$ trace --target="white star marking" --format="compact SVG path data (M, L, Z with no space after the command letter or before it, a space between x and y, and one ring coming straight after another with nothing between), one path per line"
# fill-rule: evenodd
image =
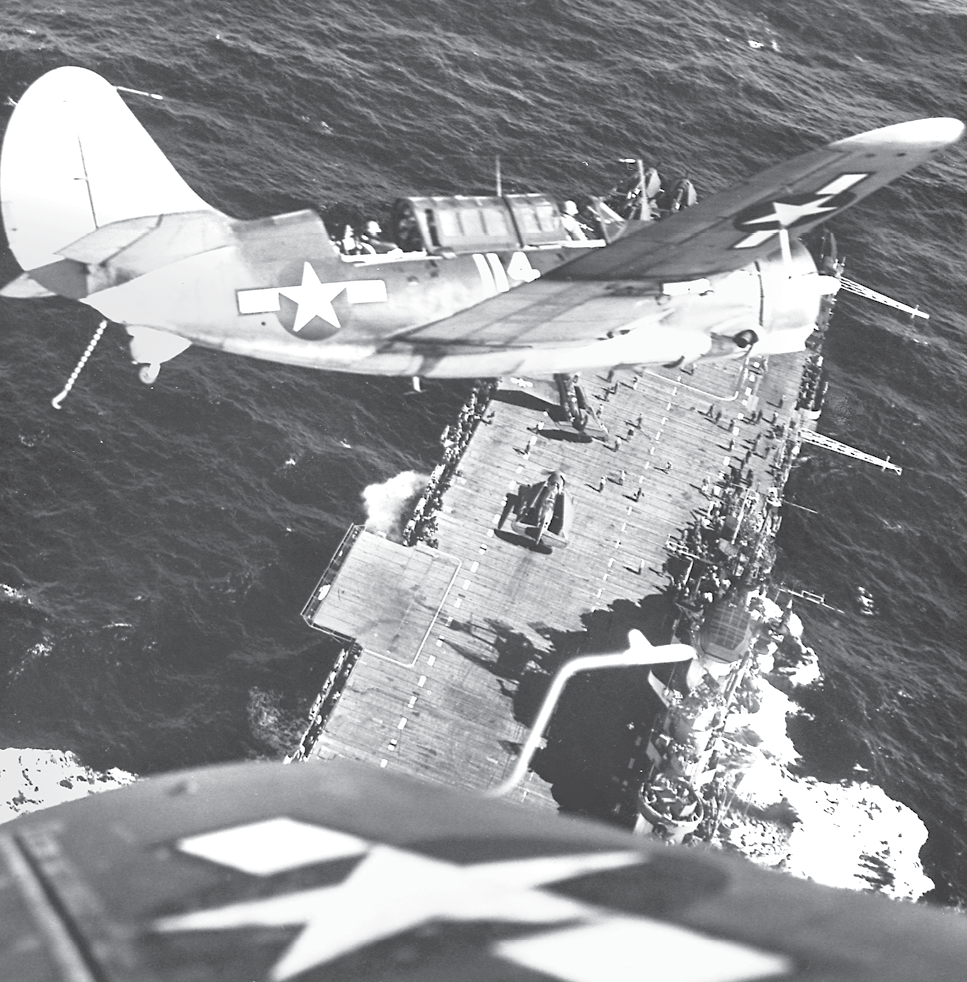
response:
M331 302L346 288L346 283L321 283L311 264L305 261L303 271L302 281L299 286L278 288L279 294L297 303L297 311L292 330L297 333L317 316L337 328L342 327Z
M771 203L772 213L741 221L741 226L750 229L757 225L773 226L778 224L779 228L760 229L752 232L745 238L736 244L733 248L750 248L755 247L772 238L781 229L788 229L801 220L837 210L840 205L829 203L835 198L870 175L864 173L852 173L841 175L816 191L812 200L799 204L777 201Z
M645 918L628 917L536 888L585 874L645 863L648 857L636 851L582 854L460 865L384 845L370 845L364 857L344 882L299 890L292 893L159 919L152 926L162 932L223 930L257 927L302 927L270 972L271 982L281 982L379 941L432 921L494 921L553 926L527 942L495 945L492 954L570 982L586 982L590 953L568 966L559 946L577 930L597 929L618 943L614 950L594 944L595 978L608 977L610 965L638 964L644 944L672 942L680 954L683 936L690 952L698 944L704 969L688 976L696 982L742 982L784 972L789 967L787 959L734 943L710 939L686 929ZM246 852L258 848L258 840L277 833L272 821L225 831L226 841L219 844L217 832L180 842L182 849L243 870L252 866ZM360 839L301 823L291 823L319 834L305 863L318 862L317 856L356 854ZM327 833L335 836L331 849L323 841ZM311 842L312 834L304 833L303 842ZM285 859L278 868L292 868Z
M753 226L757 224L774 224L778 222L780 227L787 228L804 218L835 210L837 206L828 204L833 196L825 195L799 205L782 202L773 202L771 206L773 210L773 214L768 214L755 219L751 219L741 222L745 226Z
M292 300L299 306L293 331L297 333L316 315L337 328L341 326L331 302L345 290L346 301L351 304L359 304L387 302L388 298L385 280L353 280L321 284L312 266L305 261L301 285L295 286L237 290L237 304L239 313L243 315L278 312L280 308L280 295Z
M233 928L302 925L303 930L271 970L270 979L280 982L372 943L433 920L494 920L539 924L587 921L589 908L584 904L536 890L534 886L600 870L643 862L643 856L637 852L590 854L463 866L376 844L343 883L159 920L154 926L163 932Z

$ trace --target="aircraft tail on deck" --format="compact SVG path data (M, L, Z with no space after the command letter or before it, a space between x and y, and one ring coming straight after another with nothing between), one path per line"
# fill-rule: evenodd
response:
M56 293L80 299L89 293L84 263L64 256L70 245L109 224L174 213L203 211L222 217L187 185L126 105L113 86L93 72L77 67L63 67L46 74L29 88L15 108L8 125L0 159L0 206L11 250L31 280ZM25 296L23 278L19 295Z

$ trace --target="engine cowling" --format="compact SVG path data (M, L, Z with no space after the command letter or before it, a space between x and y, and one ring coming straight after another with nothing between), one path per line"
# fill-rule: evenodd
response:
M802 350L806 340L815 328L819 316L822 297L834 291L838 281L832 277L820 275L810 252L797 240L790 243L790 253L787 258L779 251L756 263L760 282L762 300L759 337L754 349L757 354L774 354Z

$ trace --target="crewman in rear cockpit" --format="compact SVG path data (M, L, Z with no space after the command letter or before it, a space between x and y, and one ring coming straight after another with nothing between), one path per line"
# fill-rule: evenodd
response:
M577 217L578 213L578 208L573 200L566 200L563 205L561 211L562 226L571 240L587 240L587 235Z

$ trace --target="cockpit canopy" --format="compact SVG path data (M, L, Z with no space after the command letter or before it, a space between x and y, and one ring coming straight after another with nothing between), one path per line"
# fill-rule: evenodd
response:
M561 213L555 201L547 195L534 193L497 196L429 196L398 199L394 208L393 225L397 245L405 251L422 251L436 255L451 255L480 252L494 252L553 246L568 242L570 238L563 225Z

